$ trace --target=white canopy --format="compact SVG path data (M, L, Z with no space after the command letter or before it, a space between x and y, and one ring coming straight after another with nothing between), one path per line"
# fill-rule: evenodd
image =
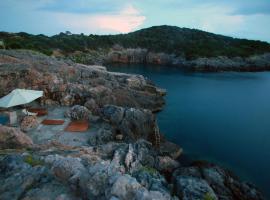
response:
M38 98L42 97L43 95L43 91L28 90L22 89L16 89L12 91L12 92L5 96L0 99L0 107L5 108L7 108L15 106L29 103L33 101Z

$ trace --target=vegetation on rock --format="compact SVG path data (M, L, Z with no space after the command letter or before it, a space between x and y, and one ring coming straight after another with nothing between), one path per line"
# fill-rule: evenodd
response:
M105 35L101 36L97 35L91 35L63 33L49 37L41 34L39 35L33 35L22 32L13 34L12 33L0 32L0 40L3 40L7 49L29 49L39 51L48 55L52 55L55 50L59 50L65 55L69 55L72 53L81 52L106 51L116 45L120 45L126 48L144 48L154 52L163 52L169 54L174 54L177 56L183 56L187 59L194 59L200 57L209 57L224 56L233 57L237 56L246 57L257 54L262 54L270 51L270 44L266 42L243 39L237 39L230 37L214 34L194 29L182 28L171 26L157 26L126 34L110 35ZM74 56L76 60L86 59L84 57Z
M25 162L32 166L32 167L40 165L44 165L44 162L39 159L36 158L31 155L28 155L24 157L24 162Z

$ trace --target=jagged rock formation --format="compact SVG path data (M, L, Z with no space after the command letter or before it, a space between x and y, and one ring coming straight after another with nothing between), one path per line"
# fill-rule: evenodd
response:
M150 138L152 134L154 134L155 127L157 126L155 122L155 118L153 114L148 110L144 110L131 108L125 108L109 105L107 106L106 106L102 109L102 113L105 119L109 120L113 125L115 127L117 127L116 131L118 131L122 134L123 134L126 139L133 141L139 138L143 138L146 139Z
M218 57L208 58L199 58L195 60L183 62L184 63L180 63L180 67L182 65L181 64L185 67L192 70L199 71L241 71L243 72L248 71L246 72L253 71L265 71L270 70L270 53L265 53L267 54L257 55L251 56L246 58L236 57L230 58L222 56Z
M179 163L173 160L172 169L176 169L171 180L165 178L159 167L161 165L158 161L169 158L161 158L156 151L152 148L151 144L143 140L140 140L134 143L109 143L96 148L90 147L71 147L48 145L30 152L21 153L17 152L9 152L6 156L0 155L0 169L1 175L0 198L4 200L13 199L31 199L35 200L44 199L86 199L118 199L125 200L130 199L142 200L140 199L174 200L179 199L190 200L219 199L232 200L236 199L251 200L259 200L263 199L261 195L254 186L244 183L239 182L239 180L221 168L213 165L203 166L179 167ZM162 168L169 167L164 164Z
M18 129L4 126L0 125L0 149L17 148L25 148L32 147L33 143L31 139L25 134Z
M165 200L190 199L259 200L263 199L258 189L251 185L240 181L230 173L218 166L198 163L190 166L185 166L177 159L181 154L182 150L175 144L169 142L160 134L158 149L156 145L156 134L159 133L155 117L152 111L160 107L163 101L162 97L164 93L143 77L139 76L107 72L103 67L79 65L68 61L61 61L27 51L0 51L0 81L1 95L17 87L22 87L36 89L42 89L46 91L45 97L41 102L45 104L72 105L79 102L81 105L76 105L66 114L69 118L89 120L95 129L90 135L83 133L79 139L78 134L48 131L39 128L35 135L32 131L24 133L17 129L0 126L0 200L52 200L96 200ZM126 95L124 99L117 99L120 94ZM115 136L123 135L120 139ZM126 105L133 105L133 109Z
M64 105L68 106L78 104L80 105L89 104L89 100L98 107L108 104L112 104L122 106L147 108L153 111L158 111L162 109L164 102L163 96L164 92L155 87L150 81L139 75L132 75L108 72L104 67L96 66L87 66L74 63L70 61L66 61L54 59L41 54L28 51L14 51L0 50L0 96L5 95L15 88L39 89L45 91L45 96L42 100L42 103L48 105Z
M199 162L189 167L184 167L179 169L174 172L173 176L173 180L175 183L175 189L179 195L184 199L201 199L207 194L214 199L226 199L230 200L239 199L243 200L264 199L261 195L254 187L254 186L247 183L242 183L228 171L221 168L221 167L212 164Z
M169 54L161 52L159 53L150 51L146 49L138 48L134 49L121 47L116 49L112 48L107 52L95 52L96 57L92 56L93 51L86 53L82 53L77 52L77 54L83 56L87 57L91 57L91 59L86 59L80 62L88 64L110 64L114 63L127 64L143 64L175 66L182 68L186 70L197 71L207 71L211 72L220 71L239 71L243 72L256 71L266 71L270 70L270 53L259 54L246 57L234 56L229 57L225 56L207 57L202 57L191 59L187 59L183 56L177 56L174 54Z
M112 49L105 58L104 62L107 63L114 63L135 64L150 64L167 65L171 65L175 59L175 56L164 53L158 53L150 52L146 49L137 48L135 49L126 49L122 48L118 49L112 48Z
M23 117L23 118L20 124L20 126L21 130L26 132L37 127L38 125L37 117L35 116L27 116Z
M65 114L65 116L71 118L73 120L89 120L89 118L91 114L91 113L86 107L78 105L73 106L70 110L68 110Z
M112 63L135 64L154 64L161 65L176 66L180 67L184 69L195 71L265 71L270 70L270 54L268 53L246 57L232 57L230 58L225 56L213 57L203 57L195 59L190 60L186 60L184 56L175 56L174 54L158 53L151 52L146 49L122 49L124 48L116 50L112 48L111 52L107 56L107 58L103 61L106 63Z

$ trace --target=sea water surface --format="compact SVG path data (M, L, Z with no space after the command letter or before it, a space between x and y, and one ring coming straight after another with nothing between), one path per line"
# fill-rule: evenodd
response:
M165 66L121 65L105 66L111 71L141 74L149 78L158 86L167 90L166 101L166 105L163 111L158 114L158 120L161 131L166 135L166 138L180 145L186 154L194 159L204 159L219 164L231 170L243 180L248 181L253 183L262 191L264 195L270 198L270 72L248 73L229 72L215 73L204 73L186 72L176 68Z

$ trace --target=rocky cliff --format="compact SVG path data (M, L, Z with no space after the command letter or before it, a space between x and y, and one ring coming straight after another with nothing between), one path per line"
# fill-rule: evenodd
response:
M227 56L211 57L209 58L205 57L189 60L185 59L185 57L177 56L171 54L150 52L146 49L139 49L122 49L118 50L112 49L107 55L103 55L103 59L101 63L109 64L112 63L135 64L144 64L161 65L176 66L182 68L186 70L197 71L208 71L212 72L219 71L239 71L243 72L247 71L266 71L270 70L270 53L261 54L248 57L225 57ZM91 61L95 63L99 63L96 61Z
M96 109L108 104L112 104L121 106L138 107L146 108L155 111L160 110L164 104L163 94L165 96L165 91L155 87L153 83L142 76L108 72L104 67L96 66L88 66L67 61L59 60L37 53L29 51L14 51L0 50L0 96L5 95L15 88L22 88L42 90L46 93L42 100L42 104L62 105L67 106L78 104L83 105L88 104L95 105Z
M89 64L110 64L114 63L129 64L144 64L159 65L176 66L185 70L196 71L204 71L208 72L223 71L239 71L243 72L258 71L266 71L270 70L270 53L255 55L247 57L229 57L225 56L211 57L201 57L194 59L188 60L183 56L177 56L173 54L160 53L152 52L146 49L139 48L133 49L130 48L126 49L122 47L117 48L113 47L108 51L92 51L87 53L77 52L68 56L68 58L78 62Z
M55 59L28 51L8 51L2 50L0 54L0 78L1 96L18 87L45 90L45 95L40 103L49 106L49 112L54 116L66 116L65 120L80 119L89 121L91 126L90 132L80 133L69 133L55 126L51 128L42 125L32 130L21 131L22 127L13 128L0 125L0 200L52 200L88 200L92 199L105 200L155 200L204 200L209 199L240 200L260 200L264 198L256 187L248 183L242 182L228 171L218 166L202 162L183 163L178 159L182 152L179 146L168 141L161 135L153 112L162 108L164 91L156 87L148 80L141 76L107 72L105 68L97 66L87 66Z

